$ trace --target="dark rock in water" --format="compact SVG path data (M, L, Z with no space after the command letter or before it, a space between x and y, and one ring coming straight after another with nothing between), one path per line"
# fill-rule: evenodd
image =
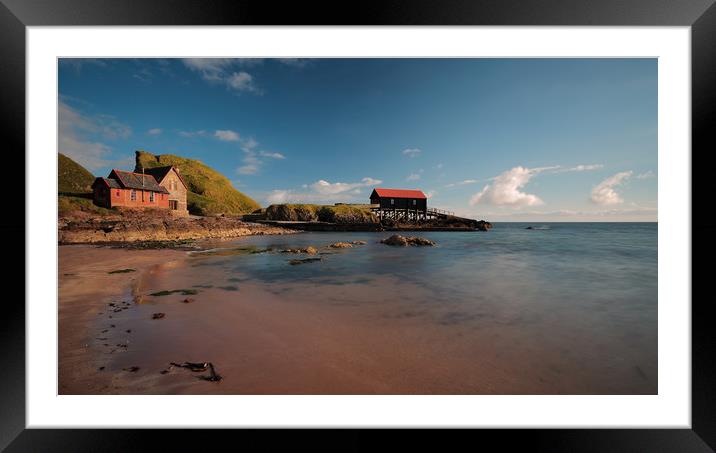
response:
M290 266L291 265L297 265L312 262L322 261L322 258L306 258L304 259L294 259L289 261Z
M131 367L122 369L125 371L131 372L135 372L139 370L141 368L137 366L133 366Z
M530 230L535 229L531 226L529 226L524 229Z
M105 368L106 367L102 366L97 369L100 371L101 371L105 369Z
M233 285L229 285L227 286L223 286L218 288L227 291L238 291L238 287Z
M190 303L194 302L195 299L191 298L185 298L185 299L181 301L184 303Z
M305 253L305 254L314 255L318 253L318 251L315 247L311 246L309 246L305 248L287 249L281 250L281 253L292 253L296 254Z
M152 315L152 319L161 319L165 317L165 313L155 313Z
M380 242L387 245L396 246L432 246L436 245L434 242L428 239L415 236L409 236L405 237L400 235L393 235L386 239L381 240Z
M408 244L407 239L404 237L400 235L393 235L389 237L389 238L381 240L380 242L387 245L396 246L407 246Z

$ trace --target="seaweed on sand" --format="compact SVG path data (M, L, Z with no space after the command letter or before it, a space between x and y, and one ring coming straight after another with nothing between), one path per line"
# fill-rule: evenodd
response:
M170 295L175 293L179 293L182 295L194 295L198 294L198 291L194 289L178 289L174 290L165 290L149 294L152 296L158 297L159 296L165 296Z
M137 269L127 268L125 269L121 269L110 271L109 270L108 274L113 274L126 273L135 272L136 270Z

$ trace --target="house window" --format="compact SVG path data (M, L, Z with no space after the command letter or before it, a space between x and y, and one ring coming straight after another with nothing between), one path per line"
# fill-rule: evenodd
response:
M390 202L391 205L394 205L394 199L391 199Z
M416 200L412 200L412 203L415 207L416 203Z
M154 202L154 192L150 192L150 202Z
M136 192L133 188L131 191L131 195L130 197L131 201L136 201Z
M120 190L117 190L116 195L118 198L120 195Z

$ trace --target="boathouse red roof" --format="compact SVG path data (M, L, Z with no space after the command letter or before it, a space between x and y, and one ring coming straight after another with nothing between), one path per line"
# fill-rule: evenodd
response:
M380 198L400 198L423 199L427 199L426 195L420 190L395 189L381 188L375 188L373 192L377 194ZM372 193L370 198L373 198Z

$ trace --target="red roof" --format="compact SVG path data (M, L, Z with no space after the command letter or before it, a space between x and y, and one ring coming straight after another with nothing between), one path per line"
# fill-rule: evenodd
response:
M426 195L420 190L393 189L383 188L375 188L374 191L379 197L384 198L400 198L423 199L427 199Z

